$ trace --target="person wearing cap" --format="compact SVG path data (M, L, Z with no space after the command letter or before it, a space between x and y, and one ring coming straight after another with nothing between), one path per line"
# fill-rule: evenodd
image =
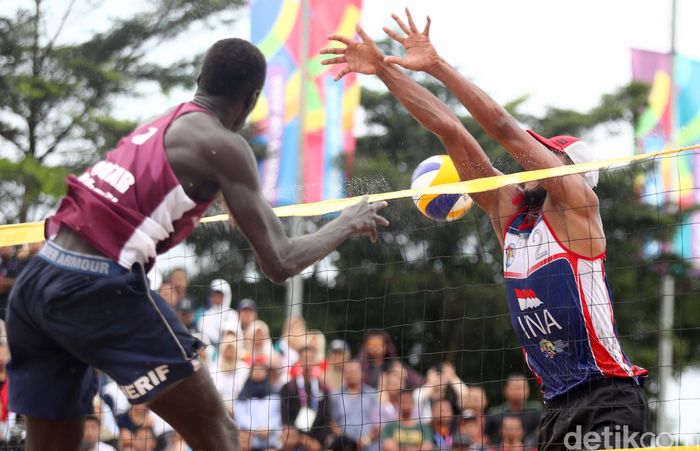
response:
M228 282L223 279L215 279L210 282L209 293L210 306L204 313L199 324L199 329L203 336L207 338L212 345L218 346L223 330L232 324L238 324L238 313L231 308L231 288Z
M190 333L194 333L196 331L197 327L195 320L195 308L192 301L187 298L182 298L177 304L176 308L176 312L181 322L183 323Z
M480 451L488 449L487 440L483 432L483 429L480 423L480 414L476 411L472 409L464 409L459 418L457 429L458 433L453 443L453 449L455 449L455 445L465 444L470 451Z
M238 306L239 325L240 329L239 332L242 336L249 327L257 320L258 312L258 307L256 302L249 298L244 298L239 301Z
M343 369L344 363L351 359L351 353L349 345L343 339L335 339L330 342L329 349L328 362L323 377L323 382L330 391L334 391L338 390L342 387Z
M642 387L648 371L631 363L624 353L617 335L610 292L604 269L606 243L597 194L593 191L598 179L596 172L552 177L471 194L472 199L489 217L502 248L507 303L515 333L521 344L526 361L540 383L546 405L540 428L540 447L545 450L561 448L565 435L581 425L581 432L613 433L615 428L627 427L630 433L645 433L649 429L648 407ZM467 109L479 125L492 137L527 171L554 169L569 164L593 161L593 155L582 140L568 136L546 138L523 129L507 111L473 83L461 75L440 56L430 41L430 19L421 32L406 9L407 23L393 15L401 31L383 30L405 48L405 56L386 56L359 26L359 42L343 36L328 37L346 46L322 49L321 54L337 55L321 64L344 64L336 79L352 72L377 75L390 91L421 124L439 137L452 159L463 181L502 175L452 110L426 89L420 86L399 67L425 72L440 81Z

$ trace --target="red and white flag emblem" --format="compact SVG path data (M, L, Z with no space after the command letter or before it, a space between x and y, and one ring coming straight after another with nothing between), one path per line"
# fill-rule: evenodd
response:
M517 297L519 306L521 311L528 309L535 308L543 304L541 300L537 298L533 290L531 289L514 289L516 297Z

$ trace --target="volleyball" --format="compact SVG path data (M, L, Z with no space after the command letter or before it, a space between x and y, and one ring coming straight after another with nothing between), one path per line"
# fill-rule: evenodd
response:
M469 211L473 202L467 194L426 194L413 197L414 202L420 212L427 217L437 221L450 222L461 218ZM438 185L459 182L460 179L454 164L448 155L436 155L428 158L420 163L413 172L411 180L411 189L418 189Z

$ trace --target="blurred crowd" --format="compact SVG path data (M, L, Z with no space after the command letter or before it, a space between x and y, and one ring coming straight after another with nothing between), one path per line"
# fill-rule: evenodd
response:
M239 425L242 450L427 450L442 449L465 450L535 450L541 402L530 400L528 380L521 374L512 374L503 381L503 404L491 407L482 386L465 384L449 362L438 363L422 375L401 359L389 334L383 330L367 330L359 347L354 351L342 337L327 341L324 332L313 328L300 316L289 317L282 326L279 338L273 339L270 329L253 299L233 299L230 284L222 279L211 280L204 306L199 306L187 297L189 276L183 268L171 270L166 279L153 278L154 288L176 312L188 329L208 345L200 356L228 410ZM82 451L123 451L186 451L190 449L179 434L145 405L131 405L117 384L105 374L99 374L100 390L94 401L94 415L87 416ZM0 331L0 423L5 444L21 450L22 420L8 410L6 364L10 357L4 331ZM0 307L4 309L9 288L25 262L38 250L38 245L21 253L8 247L0 249Z

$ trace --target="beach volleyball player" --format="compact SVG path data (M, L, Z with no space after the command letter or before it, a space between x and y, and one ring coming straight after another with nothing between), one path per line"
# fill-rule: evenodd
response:
M604 268L606 241L599 211L599 202L593 188L597 182L597 172L546 179L471 195L472 199L487 213L502 246L506 294L512 323L528 365L540 383L546 407L540 427L540 449L563 449L567 433L576 431L600 433L599 438L620 439L624 434L645 433L648 427L648 409L642 386L647 371L632 364L622 351L616 332L611 299ZM393 16L405 35L384 28L390 36L405 47L405 57L385 56L359 26L360 43L342 36L330 36L346 47L322 49L321 53L337 55L323 64L346 64L338 73L338 79L351 71L377 75L395 96L420 123L440 138L455 164L462 180L500 175L479 145L449 108L405 74L396 65L430 74L443 83L470 112L477 122L528 171L590 161L592 156L584 142L566 135L547 139L524 129L499 105L445 62L437 53L429 40L430 20L420 32L407 11L408 24Z
M238 133L255 104L265 79L266 63L260 51L246 40L227 39L216 42L206 53L194 99L141 126L120 141L106 157L79 176L67 178L68 192L55 215L46 220L47 244L19 277L10 297L7 326L12 358L9 369L11 410L26 416L26 451L79 450L84 416L93 413L92 401L98 385L93 367L114 378L132 403L144 403L176 429L194 450L240 450L237 428L227 412L208 374L197 359L202 343L188 333L171 308L156 293L148 290L146 273L158 255L187 238L210 203L220 192L237 224L250 243L265 274L279 283L327 255L351 235L366 234L376 241L376 225L389 225L377 212L387 204L361 202L343 211L338 217L312 235L290 239L260 192L255 158L247 143Z

